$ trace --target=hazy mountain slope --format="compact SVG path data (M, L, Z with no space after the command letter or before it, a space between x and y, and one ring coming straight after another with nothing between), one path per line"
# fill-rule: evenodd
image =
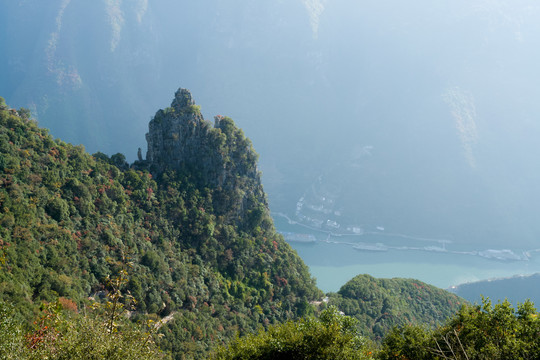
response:
M419 236L452 238L458 247L490 243L502 247L510 238L519 239L519 246L527 248L534 244L540 229L532 214L538 213L539 169L534 160L540 128L537 121L539 86L538 5L533 1L483 0L403 3L395 0L386 2L314 1L276 1L259 4L213 0L202 3L183 1L148 1L100 2L19 0L0 3L0 45L4 55L0 61L0 91L13 105L31 107L41 123L67 142L82 143L92 152L123 153L133 161L136 147L144 147L143 135L148 119L180 82L197 92L209 114L230 113L258 145L268 193L276 211L294 212L295 202L317 177L331 172L342 182L346 215L370 226L381 224L395 232ZM359 175L352 167L355 149L373 145L372 164ZM368 191L373 184L378 185L376 193Z
M536 304L540 304L540 274L526 276L516 276L509 278L492 279L488 280L461 284L450 289L453 293L466 299L471 302L480 303L483 296L494 302L501 302L506 299L515 306L519 303L524 303L527 299Z

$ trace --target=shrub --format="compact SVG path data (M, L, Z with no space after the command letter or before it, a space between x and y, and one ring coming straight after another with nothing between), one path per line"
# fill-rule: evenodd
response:
M343 315L334 307L330 307L322 312L319 318L307 318L294 322L290 321L286 323L270 327L266 332L262 331L257 334L247 336L243 338L238 338L227 347L220 348L214 355L214 359L218 360L249 359L314 359L321 360L328 359L337 360L341 359L345 360L370 359L373 350L370 342L359 335L356 329L356 322L353 318Z
M83 315L70 311L63 311L60 302L55 302L44 306L39 319L34 322L34 328L24 336L19 322L15 319L11 307L0 303L0 360L36 360L40 359L59 360L105 359L112 360L144 360L164 359L165 356L154 343L153 334L154 326L150 326L147 331L133 324L126 319L119 322L112 332L107 318L93 312Z

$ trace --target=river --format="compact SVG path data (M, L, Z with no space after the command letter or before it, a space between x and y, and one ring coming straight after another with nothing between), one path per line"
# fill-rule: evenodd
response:
M524 275L540 272L540 253L534 252L528 261L504 261L486 258L476 255L418 250L404 250L390 249L386 251L365 251L354 249L350 243L360 241L368 243L381 242L382 237L367 234L360 237L347 236L333 237L292 224L281 218L276 217L275 221L278 231L288 231L314 234L320 241L310 244L291 242L290 244L298 253L309 267L312 275L317 279L317 284L324 292L335 292L345 283L356 275L361 274L369 274L376 277L391 278L395 277L406 278L414 278L441 288L445 288L467 282L503 277L508 277L519 274ZM384 242L397 242L402 240L386 236ZM524 249L511 249L517 254L521 254ZM475 249L464 249L471 252Z

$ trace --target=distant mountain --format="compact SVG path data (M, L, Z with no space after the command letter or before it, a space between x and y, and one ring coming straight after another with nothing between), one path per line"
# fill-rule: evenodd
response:
M329 294L329 305L335 305L346 314L359 320L362 333L367 336L380 340L394 327L410 324L420 324L434 327L443 323L460 309L467 301L446 291L417 280L396 278L390 279L378 279L368 275L358 275L342 286L338 292Z
M494 302L501 302L506 299L515 306L519 303L524 303L527 299L536 304L540 304L540 273L530 275L518 275L508 278L499 278L461 284L450 288L449 290L459 296L464 298L473 303L481 303L482 296L489 299Z

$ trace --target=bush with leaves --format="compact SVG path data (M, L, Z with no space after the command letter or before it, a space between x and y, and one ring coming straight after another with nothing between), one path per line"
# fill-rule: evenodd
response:
M39 360L43 359L58 360L109 359L113 360L166 359L165 355L157 347L154 340L155 327L151 325L145 329L132 323L125 318L118 319L112 331L110 325L110 314L103 316L92 312L82 315L69 310L64 310L59 302L44 305L39 317L34 323L32 329L25 334L20 322L16 321L13 317L13 313L8 313L12 308L4 304L0 304L0 360Z
M378 358L382 360L399 359L415 359L419 360L438 359L470 360L477 359L487 359L492 360L515 359L531 360L540 358L540 322L534 305L528 301L519 305L516 311L507 300L493 305L489 299L484 299L482 305L466 305L444 325L434 330L427 330L423 328L408 325L400 328L394 328L390 334L384 339L382 348Z
M296 321L292 321L270 327L267 331L261 331L257 334L249 335L242 338L238 338L227 347L220 348L214 355L214 360L221 360L248 359L252 360L275 359L316 359L320 360L329 359L335 360L344 359L351 360L370 359L374 349L370 341L360 336L356 329L356 320L350 317L342 315L335 307L330 307L321 313L319 318L307 318Z

